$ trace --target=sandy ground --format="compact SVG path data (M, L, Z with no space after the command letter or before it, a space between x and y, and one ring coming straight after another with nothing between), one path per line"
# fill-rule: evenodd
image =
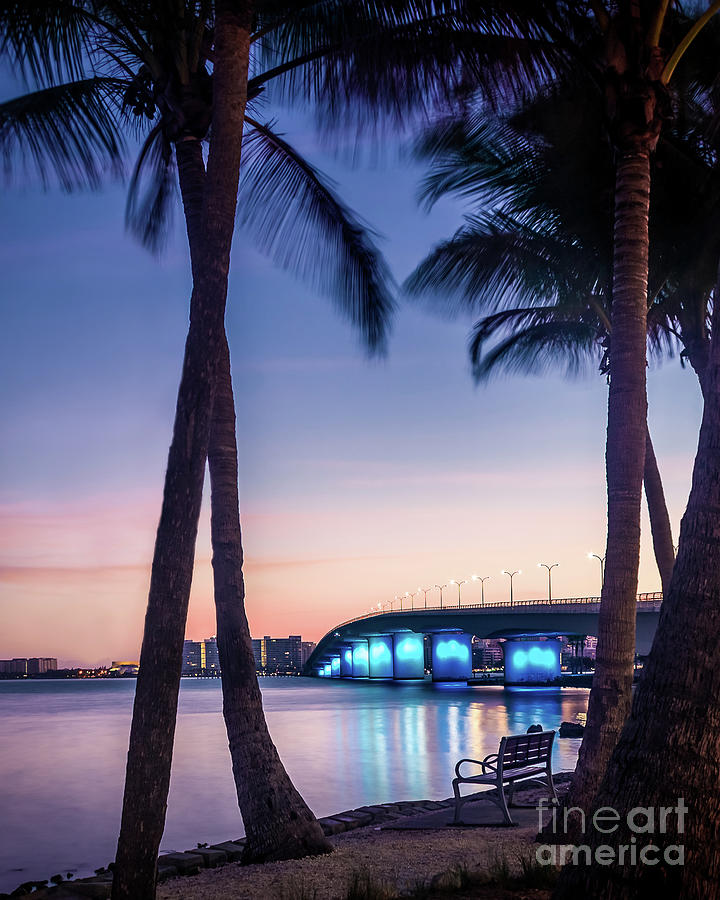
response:
M369 873L373 878L398 890L409 889L459 864L471 870L487 868L504 855L508 862L516 865L520 856L533 857L536 828L478 828L417 831L385 831L371 826L330 838L335 848L331 854L307 859L241 867L238 863L213 870L205 870L196 876L172 879L159 886L158 900L301 900L344 900L352 872Z

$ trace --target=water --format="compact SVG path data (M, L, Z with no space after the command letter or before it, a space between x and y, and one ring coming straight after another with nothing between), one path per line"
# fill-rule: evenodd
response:
M586 711L588 691L580 689L512 689L425 684L336 682L294 678L261 678L268 725L292 779L318 817L363 805L405 799L449 797L454 763L463 756L483 756L496 750L501 735L524 731L535 722L552 729ZM135 681L131 680L0 681L0 891L7 891L25 880L46 878L58 872L85 875L114 858L121 808L125 760ZM161 851L186 850L201 841L214 842L241 837L243 830L237 808L222 715L220 686L217 680L183 679L167 820ZM580 740L555 741L554 770L573 769Z

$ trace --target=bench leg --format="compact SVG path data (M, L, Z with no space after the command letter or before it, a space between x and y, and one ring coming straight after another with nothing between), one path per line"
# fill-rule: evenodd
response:
M513 825L515 824L512 819L509 812L503 786L501 783L497 788L499 797L499 805L503 813L505 824L509 825Z
M559 805L559 800L556 791L551 770L548 767L547 777L548 783L552 796L553 800L556 805Z
M455 804L453 824L458 824L460 821L460 810L464 800L460 792L460 783L458 779L454 779L452 783L453 791L455 799Z

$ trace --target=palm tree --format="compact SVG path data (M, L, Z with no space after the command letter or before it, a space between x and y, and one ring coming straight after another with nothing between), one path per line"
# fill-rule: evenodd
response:
M189 335L153 571L133 723L114 896L151 896L167 793L183 638L202 479L201 460L209 448L219 649L224 672L224 706L241 809L248 825L248 858L267 858L326 850L319 827L285 775L263 720L243 607L242 554L238 514L234 414L227 347L221 323L226 290L230 208L216 197L221 174L227 191L240 158L228 149L243 133L242 112L272 78L292 79L296 71L310 72L303 90L313 94L322 78L398 110L426 95L438 96L458 77L458 59L487 62L486 40L494 54L503 29L490 31L483 17L464 17L469 31L458 39L444 9L428 13L422 4L389 4L381 13L362 4L259 4L252 24L249 8L221 5L214 12L210 3L169 4L57 2L36 7L10 3L2 19L4 43L37 79L51 84L12 107L5 105L4 141L21 138L37 164L49 163L65 187L97 182L104 156L116 163L118 120L137 119L149 128L131 184L127 221L146 243L157 246L171 191L174 145L193 257L194 291ZM383 289L384 276L362 231L317 177L269 127L247 117L260 148L258 157L273 168L272 175L304 194L301 204L341 247L340 282L351 283L362 302L349 307L372 345L380 342L388 304ZM396 60L385 64L401 87L400 92L377 79L377 61L369 52L380 25L385 56L399 46ZM210 80L206 63L214 55L213 146L205 174L199 143L211 125ZM291 255L261 227L258 232L286 263L298 262L304 245ZM427 53L427 41L434 42L439 57L426 72L415 63L418 52ZM257 39L262 50L254 58L266 67L248 79L251 55L248 45ZM525 51L515 33L516 57L528 60L543 52L532 46ZM222 81L227 96L218 93L221 55L232 74ZM214 44L222 33L235 49L222 56ZM139 189L148 166L153 172L147 192ZM72 78L59 84L55 77L64 67ZM82 76L88 60L93 64L90 79ZM201 335L207 343L207 356L201 360ZM219 124L220 107L230 120ZM280 233L295 237L286 226Z
M604 99L606 133L612 145L614 166L611 313L612 346L608 361L609 386L606 461L608 496L608 531L606 569L598 631L598 651L585 733L568 803L575 807L588 808L630 708L634 658L635 609L640 539L640 501L646 454L646 358L649 246L650 160L672 106L668 83L679 61L720 5L715 2L694 22L661 0L641 5L627 0L608 7L600 1L562 9L566 24L563 40L578 61L578 72L596 82Z
M481 211L467 217L465 225L449 240L438 245L409 278L405 287L413 294L426 295L442 314L454 315L461 309L485 314L474 326L469 350L476 380L485 381L503 372L541 373L550 367L563 367L569 377L585 372L593 365L606 375L611 327L610 237L612 229L612 162L610 148L600 140L602 128L602 98L593 94L592 83L559 83L519 111L495 117L468 111L442 118L418 140L415 151L431 165L421 193L428 206L447 193L456 193ZM686 118L660 140L653 165L654 189L650 215L650 302L648 318L648 355L659 357L681 346L702 381L708 302L713 289L720 248L716 227L720 197L720 177L713 154L701 138L711 116L699 116L696 102ZM656 558L665 592L669 586L674 560L673 539L661 480L649 433L646 438L644 482ZM676 253L681 230L683 253ZM565 125L569 120L577 125L571 132Z

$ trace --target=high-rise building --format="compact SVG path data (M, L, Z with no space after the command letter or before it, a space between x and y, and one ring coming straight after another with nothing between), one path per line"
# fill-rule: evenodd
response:
M220 663L216 637L210 637L201 642L203 647L204 656L202 668L209 672L220 672Z
M316 642L306 641L301 642L301 665L304 667L306 663L316 646Z
M27 658L12 658L14 659L0 660L0 672L12 674L27 674L28 668L28 662Z
M300 635L291 635L286 638L274 638L267 636L263 637L265 664L265 674L296 674L300 672L302 665L302 640Z
M191 674L198 673L201 669L202 655L200 642L185 639L183 647L183 657L182 674Z
M252 639L252 646L255 663L256 672L264 671L263 655L263 641L260 639Z
M197 674L220 674L219 656L216 638L212 637L201 641L184 640L182 674L186 675Z
M27 661L27 674L43 674L49 671L56 671L58 667L56 658L29 658Z

